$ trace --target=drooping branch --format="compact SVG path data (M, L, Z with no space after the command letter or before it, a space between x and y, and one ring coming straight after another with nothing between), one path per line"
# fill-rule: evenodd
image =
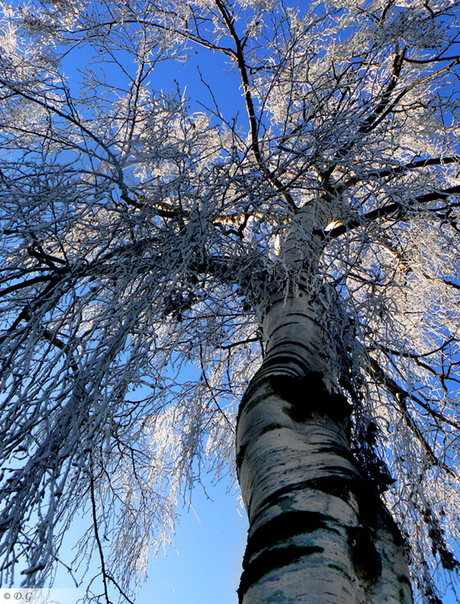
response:
M422 432L410 414L407 408L406 400L411 399L424 407L420 400L406 391L400 386L389 376L385 372L378 362L373 358L369 356L369 370L372 377L390 393L395 401L407 426L412 432L424 451L428 461L433 465L439 467L452 477L458 478L457 473L450 467L438 459L433 450L425 438Z

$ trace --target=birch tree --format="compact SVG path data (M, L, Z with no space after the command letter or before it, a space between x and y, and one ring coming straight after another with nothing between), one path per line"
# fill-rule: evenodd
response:
M128 601L144 578L148 556L172 538L177 503L206 471L237 478L250 524L239 594L240 604L287 603L440 603L439 585L454 587L460 522L459 447L459 273L460 265L458 112L459 108L459 3L454 0L336 0L293 3L280 0L105 0L2 3L0 76L1 356L1 584L44 585L52 581L63 536L78 513L91 517L91 527L81 539L75 566L96 556L100 569L97 597L109 600L110 587ZM165 75L180 64L189 66L192 87ZM203 75L199 65L212 64L212 79Z

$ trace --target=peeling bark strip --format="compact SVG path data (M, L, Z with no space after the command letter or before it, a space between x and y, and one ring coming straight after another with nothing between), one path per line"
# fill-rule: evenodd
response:
M410 604L412 600L404 543L397 528L373 487L362 474L350 450L348 427L351 408L344 396L329 392L328 387L336 380L323 378L332 344L326 344L311 309L305 309L306 299L297 298L273 307L266 318L267 354L264 364L249 386L240 406L237 431L237 461L240 484L250 523L242 577L238 592L240 604L271 604L277 602L289 604ZM295 320L283 324L283 312Z

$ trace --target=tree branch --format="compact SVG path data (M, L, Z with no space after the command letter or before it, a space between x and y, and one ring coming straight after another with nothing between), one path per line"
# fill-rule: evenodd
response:
M250 128L251 142L251 150L256 161L264 176L281 195L295 213L297 207L292 197L272 171L265 167L262 153L260 147L258 132L259 128L250 86L248 72L244 55L244 46L238 36L234 27L234 22L227 10L222 0L215 0L217 6L222 16L236 47L236 51L234 55L240 73Z
M405 204L401 202L395 202L371 211L359 217L352 219L345 224L341 224L333 228L326 232L327 237L332 238L338 237L350 231L365 225L379 218L384 218L394 213L403 211L409 207L419 204L423 204L440 199L447 199L449 196L460 193L460 186L456 186L447 188L442 191L427 193L416 197ZM325 232L317 230L319 234Z
M337 189L341 192L353 186L370 178L383 178L394 175L403 174L411 170L433 166L456 163L460 164L460 156L442 157L418 160L402 165L382 170L378 170L366 173L357 177L350 178L342 185Z

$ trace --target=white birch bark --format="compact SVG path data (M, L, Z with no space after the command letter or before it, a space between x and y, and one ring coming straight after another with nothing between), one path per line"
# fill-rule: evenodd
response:
M239 595L242 604L278 602L339 604L364 603L410 603L411 595L404 551L396 529L377 497L373 495L346 456L343 436L332 422L318 420L305 423L301 429L288 426L293 420L283 423L264 421L257 422L259 437L244 453L241 475L241 482L251 521L248 543ZM282 398L266 393L264 405L276 421L284 414ZM252 429L244 433L249 438Z
M320 198L313 199L304 204L297 212L290 226L289 231L283 246L281 255L285 264L290 267L299 266L303 272L307 271L312 274L316 272L322 249L322 239L321 232L334 218L336 213L331 208L330 200Z
M404 544L399 531L373 487L360 471L349 447L349 419L351 408L344 396L337 393L337 360L340 353L340 324L336 329L337 338L322 325L324 310L312 294L301 288L286 300L282 295L275 296L263 320L266 353L263 365L250 384L240 407L237 432L237 461L240 485L250 524L239 594L240 604L296 603L309 604L411 604L412 598ZM311 262L316 265L319 254L319 241L307 246L306 231L318 225L306 215L307 220L302 221L302 238L298 237L299 229L288 234L284 256L294 263L301 263L303 255L310 253ZM301 238L305 246L298 245Z
M377 495L361 474L350 452L347 433L349 406L344 396L329 393L325 387L320 373L321 361L315 360L312 353L312 372L301 378L281 374L281 361L284 356L279 356L274 376L265 365L250 386L241 405L237 435L237 458L240 484L250 523L248 542L239 594L241 604L288 603L335 604L376 603L409 604L412 600L404 545L396 526ZM319 345L320 339L312 337L311 352ZM300 350L298 341L293 343L293 350ZM307 320L307 331L311 326Z

